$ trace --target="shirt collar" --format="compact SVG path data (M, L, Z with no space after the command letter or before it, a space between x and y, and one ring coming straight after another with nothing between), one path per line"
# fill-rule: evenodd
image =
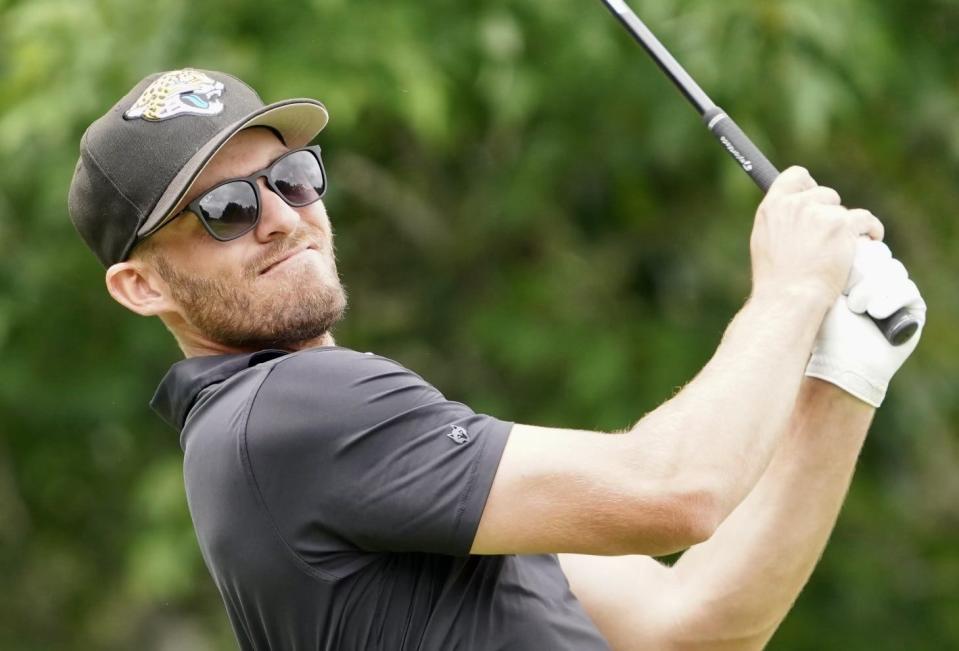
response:
M165 421L178 431L182 430L188 414L198 395L204 388L223 381L243 370L268 360L288 354L289 350L269 349L252 353L204 356L185 359L173 364L160 383L150 403L151 408Z

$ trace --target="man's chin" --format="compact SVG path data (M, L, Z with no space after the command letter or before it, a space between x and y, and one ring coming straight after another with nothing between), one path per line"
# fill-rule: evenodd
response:
M301 301L289 306L276 305L247 306L250 310L240 314L233 310L201 310L194 313L193 326L211 340L236 350L252 351L270 348L290 350L297 350L322 345L325 340L332 340L331 330L343 318L346 308L346 295L339 286L333 291L327 286L327 291L307 294L309 302ZM251 320L252 314L262 314L262 318Z
M277 276L262 275L254 284L217 278L197 278L167 270L168 282L175 298L182 307L185 319L191 327L210 340L236 350L255 350L267 348L292 349L311 346L329 336L331 329L343 318L347 303L346 293L336 274L335 266L305 264L287 269L276 269Z

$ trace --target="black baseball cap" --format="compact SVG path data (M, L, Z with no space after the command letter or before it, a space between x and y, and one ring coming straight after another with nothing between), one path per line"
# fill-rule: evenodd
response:
M252 88L234 76L220 72L188 68L149 75L85 131L80 143L80 154L69 191L68 203L70 218L83 239L105 267L127 259L134 245L160 228L184 209L186 195L213 156L239 131L254 126L272 127L290 149L307 145L328 122L328 113L321 101L299 97L266 105Z

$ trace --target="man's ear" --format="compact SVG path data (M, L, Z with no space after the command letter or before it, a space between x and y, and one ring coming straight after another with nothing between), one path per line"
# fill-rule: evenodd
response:
M128 309L143 316L152 316L178 310L170 297L169 287L155 271L139 260L115 263L107 269L105 280L108 291L115 300Z

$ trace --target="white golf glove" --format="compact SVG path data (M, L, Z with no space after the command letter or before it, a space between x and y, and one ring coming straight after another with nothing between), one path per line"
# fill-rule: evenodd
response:
M925 322L926 306L916 285L910 280L903 264L893 258L887 245L864 237L859 243L847 286L827 314L820 328L804 375L828 381L874 407L880 407L891 378L916 347ZM898 347L889 343L866 313L878 319L886 318L904 306L920 320L920 327L910 340Z

